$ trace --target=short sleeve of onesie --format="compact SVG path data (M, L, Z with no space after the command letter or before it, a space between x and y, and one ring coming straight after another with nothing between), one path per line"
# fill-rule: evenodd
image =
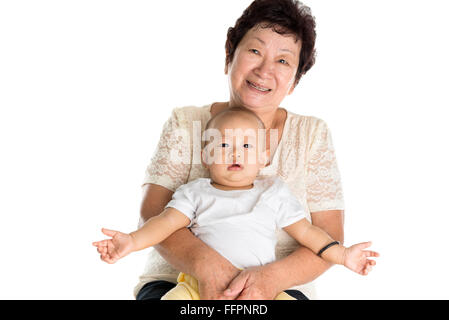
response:
M188 227L190 227L195 216L196 208L195 202L192 194L189 190L189 184L185 184L177 188L172 197L172 198L165 207L166 208L171 207L176 209L181 212L188 217L191 221Z
M277 208L276 223L278 228L283 228L305 218L305 213L303 207L288 187L288 185L279 179L277 185L278 189L276 193L271 197L273 202L277 204Z

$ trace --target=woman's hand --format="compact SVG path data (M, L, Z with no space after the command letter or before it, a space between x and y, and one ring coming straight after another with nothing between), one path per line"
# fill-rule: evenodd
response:
M258 267L255 267L243 270L233 279L224 293L225 296L240 300L273 300L282 290L277 285L276 277L271 274L269 267L265 266Z
M241 271L236 268L225 259L223 258L225 265L221 259L209 260L215 265L207 264L203 266L203 272L197 276L199 290L199 294L202 300L233 300L239 295L240 291L233 294L224 295L224 292L230 283Z

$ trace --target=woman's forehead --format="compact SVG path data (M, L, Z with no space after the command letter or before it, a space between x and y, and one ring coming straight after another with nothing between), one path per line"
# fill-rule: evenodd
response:
M263 25L256 25L248 31L242 39L240 43L245 43L250 41L254 41L268 47L284 47L281 49L284 49L299 53L300 49L301 41L295 37L296 35L289 33L281 34L275 31L274 31L272 27L263 27Z

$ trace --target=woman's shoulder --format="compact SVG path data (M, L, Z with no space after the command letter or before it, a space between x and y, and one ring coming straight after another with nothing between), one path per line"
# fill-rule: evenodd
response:
M205 117L210 116L210 104L206 105L200 106L189 106L177 107L172 110L172 116L176 116L179 119L193 120L197 119L199 120Z
M322 119L318 117L309 115L302 115L294 112L288 111L288 118L289 122L288 126L288 131L289 135L293 138L297 138L299 136L313 136L323 131L327 131L328 130L326 122Z
M288 118L289 118L291 123L293 123L297 125L299 124L313 126L325 125L326 124L324 120L320 118L315 116L298 114L294 112L287 110L288 114Z

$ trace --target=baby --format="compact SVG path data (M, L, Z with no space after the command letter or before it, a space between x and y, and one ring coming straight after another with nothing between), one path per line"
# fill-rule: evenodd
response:
M347 248L332 239L326 232L310 223L305 217L304 209L285 183L277 176L264 177L258 176L259 170L265 166L269 157L265 148L264 124L253 112L241 107L234 107L223 111L214 116L207 124L205 131L209 138L202 149L202 163L210 171L210 178L200 178L179 187L160 215L151 218L139 229L129 234L102 228L103 233L112 238L92 243L97 247L103 261L113 263L132 252L158 244L180 228L189 227L194 234L240 269L267 264L275 260L276 229L280 227L301 244L307 247L327 261L336 264L340 264L355 272L366 276L376 261L367 258L380 256L376 251L363 250L370 246L369 242L357 244ZM178 277L178 285L167 293L162 299L179 300L200 299L197 280L181 272ZM281 300L294 299L285 292L281 292L275 299Z

